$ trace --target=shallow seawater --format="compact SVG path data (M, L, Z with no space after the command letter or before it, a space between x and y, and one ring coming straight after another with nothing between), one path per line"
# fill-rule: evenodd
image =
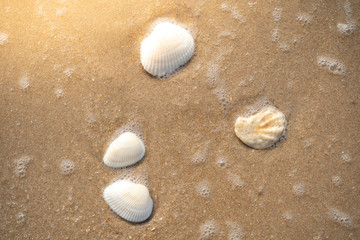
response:
M205 1L55 0L39 0L19 1L1 0L0 5L0 209L0 239L295 239L360 239L360 27L360 5L358 0L270 1ZM139 54L140 44L158 19L170 19L188 27L195 39L195 55L187 65L166 79L153 78L142 69ZM286 115L288 126L285 137L276 147L265 150L253 150L240 142L233 131L237 116L250 114L265 103L274 105ZM130 224L114 214L102 197L103 189L117 178L139 179L148 186L154 201L154 210L150 219L142 224ZM102 158L108 145L121 129L130 129L142 137L146 146L146 156L141 162L127 169L114 170L103 165Z

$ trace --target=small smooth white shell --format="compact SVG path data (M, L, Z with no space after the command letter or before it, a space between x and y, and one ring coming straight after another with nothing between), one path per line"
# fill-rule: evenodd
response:
M264 108L257 113L249 117L238 117L235 124L235 132L238 138L247 145L255 149L264 149L269 147L275 143L279 141L285 129L286 125L286 119L283 113L274 107L269 106Z
M122 134L110 144L104 156L103 161L107 166L116 168L120 167L124 167L132 165L141 160L145 154L145 148L144 144L141 139L137 137L134 133L126 132Z
M167 22L161 22L156 25L152 33L142 41L140 52L142 65L147 72L154 76L161 77L171 73L189 61L193 55L194 51L194 40L191 34L183 28L177 25Z
M128 180L119 180L106 187L103 193L104 199L112 210L118 215L124 219L131 222L142 222L149 218L152 212L153 206L153 200L152 200L147 187L141 184L137 184L132 182Z

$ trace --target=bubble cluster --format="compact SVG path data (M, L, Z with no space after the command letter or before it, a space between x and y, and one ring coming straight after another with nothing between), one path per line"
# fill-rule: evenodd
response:
M208 182L205 180L204 180L200 182L196 185L196 190L200 195L201 196L205 198L209 198L211 193L210 190L210 188Z
M224 113L225 113L229 110L229 106L231 101L230 102L230 97L226 91L223 87L217 87L217 88L213 90L213 92L217 97L219 101L221 107Z
M66 77L71 78L72 78L72 75L75 69L73 68L68 68L63 71L63 72Z
M249 0L248 5L251 9L253 7L258 3L256 1L250 1Z
M211 64L209 68L208 67L207 76L208 83L210 87L215 87L216 85L219 81L219 65L217 64Z
M28 156L24 156L16 160L15 161L16 166L15 170L15 174L20 178L24 178L26 175L27 165L31 160L32 158Z
M63 89L56 89L55 92L56 97L58 98L62 98L64 94L63 91Z
M72 163L72 161L67 159L63 159L60 164L60 169L62 174L64 175L68 175L74 172L75 169L75 165L73 161Z
M279 31L278 27L277 27L273 29L272 32L271 37L272 35L272 40L273 42L277 42L279 39Z
M283 52L287 52L290 51L290 46L286 43L281 43L280 42L279 47Z
M235 7L232 9L231 16L235 19L236 19L240 21L240 23L245 23L245 19L244 17L239 11L237 7Z
M213 220L205 222L203 225L200 226L200 240L204 240L212 238L217 234L218 228L217 223Z
M302 183L298 183L294 185L292 189L294 194L299 197L303 196L305 193L305 184L301 182Z
M242 227L237 224L233 222L227 222L228 230L228 240L239 240L243 239L244 235L244 233L242 229Z
M222 156L218 158L216 162L216 165L221 168L226 168L228 165L228 159L225 157Z
M23 224L25 221L25 214L23 212L19 212L17 215L17 223L19 224Z
M316 235L318 236L313 237L313 240L323 240L322 236L320 235Z
M4 45L8 40L8 34L3 32L0 32L0 45Z
M149 187L148 175L145 169L143 172L144 173L138 173L131 169L122 169L120 172L119 176L112 182L114 182L118 180L129 180L137 184L141 184L146 186Z
M355 31L356 27L356 22L354 20L350 20L352 21L348 21L345 25L345 23L339 23L337 24L337 28L339 32L340 33L344 35L349 35L353 33Z
M227 11L229 8L228 4L224 3L223 2L220 6L220 9L224 11Z
M275 22L279 22L281 18L282 10L281 8L274 8L272 15Z
M25 91L26 90L29 88L30 84L30 82L29 77L25 76L24 76L20 78L19 83L21 89Z
M328 213L330 217L331 217L333 221L349 229L353 228L353 222L350 216L347 214L337 209L333 208L331 208Z
M230 172L227 173L227 178L230 183L239 188L242 188L243 187L245 183L240 177L240 176L237 175Z
M349 154L345 153L346 152L341 152L341 159L346 163L350 163L352 160Z
M332 179L333 184L338 187L340 187L342 185L342 181L340 177L338 176L333 176Z
M141 125L136 121L131 121L129 122L120 128L116 130L109 142L108 145L112 142L122 134L126 132L131 132L135 134L138 137L145 143L146 142L143 135Z
M346 23L339 23L337 24L337 28L340 34L345 35L349 35L353 33L356 29L357 25L356 20L352 18L352 11L351 6L349 1L347 0L344 4L344 8L346 16Z
M285 211L282 215L284 219L288 220L286 221L291 221L293 218L293 214L289 211Z
M317 65L321 68L325 69L329 72L333 74L340 75L345 75L346 71L345 66L337 60L332 58L321 56L320 55L317 59Z
M211 143L207 142L204 147L198 150L193 156L191 160L194 164L199 164L205 162L207 158L209 149L209 144Z
M299 13L297 16L297 20L303 23L308 24L312 21L312 16L310 14L306 13Z
M346 0L344 4L344 7L345 13L347 17L351 17L352 13L351 5L349 0Z

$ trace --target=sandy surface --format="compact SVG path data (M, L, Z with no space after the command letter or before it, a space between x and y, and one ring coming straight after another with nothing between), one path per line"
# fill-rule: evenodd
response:
M264 239L360 239L360 68L360 27L342 34L340 24L360 23L360 4L358 0L270 1L161 1L97 0L19 1L1 0L0 5L0 239ZM158 18L171 19L188 27L194 36L196 47L194 58L183 69L164 80L153 78L142 69L139 58L139 45ZM285 114L289 125L285 139L274 148L266 150L253 150L239 141L234 132L235 119L265 102L274 105ZM143 179L148 186L155 204L152 218L141 224L130 224L114 214L102 198L103 189L114 180L125 175ZM103 154L115 133L125 125L143 136L147 150L146 156L139 164L124 170L112 170L102 163ZM317 65L320 58L337 63L335 70ZM65 173L60 166L68 161Z

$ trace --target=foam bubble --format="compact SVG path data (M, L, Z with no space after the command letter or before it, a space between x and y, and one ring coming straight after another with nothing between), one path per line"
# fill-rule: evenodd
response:
M72 78L72 75L75 69L73 68L68 68L63 71L63 72L66 77L71 78Z
M320 235L318 235L314 237L313 240L323 240L322 236Z
M0 32L0 45L4 45L8 40L8 34L3 32Z
M267 97L260 97L256 102L251 105L247 107L247 111L243 114L240 116L247 117L248 117L255 114L261 110L262 109L268 107L273 107L275 108L272 104Z
M75 168L75 163L68 159L63 159L60 164L60 169L62 174L67 175L68 175L74 172Z
M357 25L356 24L355 20L351 19L345 24L346 23L338 23L337 26L338 32L344 35L348 35L352 34L355 30Z
M32 158L28 156L24 156L16 160L15 161L16 166L15 170L15 174L20 178L24 178L26 175L27 165L31 160Z
M281 8L274 8L272 15L275 22L279 22L281 18L282 10Z
M216 165L221 168L227 168L228 166L228 159L225 157L222 156L218 158L216 162Z
M245 183L240 177L240 176L237 175L230 172L227 173L227 178L230 183L239 188L242 188L243 187Z
M239 11L237 7L234 7L232 10L231 14L233 18L239 20L241 24L242 23L245 23L245 19L244 17Z
M56 97L58 98L62 98L64 94L63 91L63 89L56 89L55 92Z
M340 75L345 75L346 71L345 66L337 60L332 58L321 56L320 55L317 59L317 65L321 68L325 69L329 72L333 74Z
M216 85L219 81L219 65L217 64L211 64L209 68L208 67L207 76L208 83L210 87L215 87Z
M286 221L291 221L293 218L293 214L289 211L285 211L282 215L284 219L288 220Z
M328 213L330 217L331 217L333 221L349 229L353 228L353 222L351 217L347 214L337 209L333 208L331 208Z
M345 14L348 16L346 17L351 17L352 13L351 5L349 0L346 0L344 4L344 6Z
M241 226L240 227L237 223L231 222L227 222L228 230L228 240L240 240L244 237L244 233Z
M206 222L200 226L200 240L204 240L212 238L217 234L218 228L217 223L213 220L211 220Z
M305 193L305 184L301 182L302 183L298 183L294 185L292 189L294 194L299 197L303 196Z
M113 141L122 134L126 132L131 132L138 136L145 144L145 140L142 133L141 124L136 121L132 121L130 122L129 122L120 128L115 131L114 135L113 135L111 140L110 143Z
M191 160L194 164L199 164L205 162L207 158L209 149L210 142L207 142L204 147L198 150L193 156Z
M201 196L205 198L209 198L211 193L209 185L207 181L205 180L204 180L200 182L196 185L196 190L200 195Z
M346 163L350 163L352 160L349 154L346 153L342 151L341 154L341 159Z
M279 31L278 27L277 27L273 29L272 32L271 36L272 40L272 42L277 42L279 39Z
M250 1L249 0L248 5L251 9L253 7L258 3L256 1Z
M148 180L148 175L145 169L142 174L140 173L135 172L134 170L128 169L121 169L119 176L112 182L114 182L118 180L129 180L135 183L144 185L148 187L149 187Z
M333 176L332 179L333 184L335 184L335 186L340 187L342 185L342 181L340 177L338 176Z
M214 89L213 92L216 96L218 99L222 109L225 114L229 109L230 101L230 97L227 92L223 87L218 87Z
M21 89L25 91L26 90L28 89L30 85L30 81L28 76L24 76L20 78L19 83Z
M297 20L303 23L308 24L312 21L312 16L310 14L306 13L298 13L297 18Z
M17 215L17 223L19 224L23 224L24 223L26 219L25 218L25 214L23 212L19 212Z
M220 6L220 9L225 11L229 9L229 7L226 3L222 3Z
M279 47L283 52L287 52L290 51L290 46L286 43L280 43Z

